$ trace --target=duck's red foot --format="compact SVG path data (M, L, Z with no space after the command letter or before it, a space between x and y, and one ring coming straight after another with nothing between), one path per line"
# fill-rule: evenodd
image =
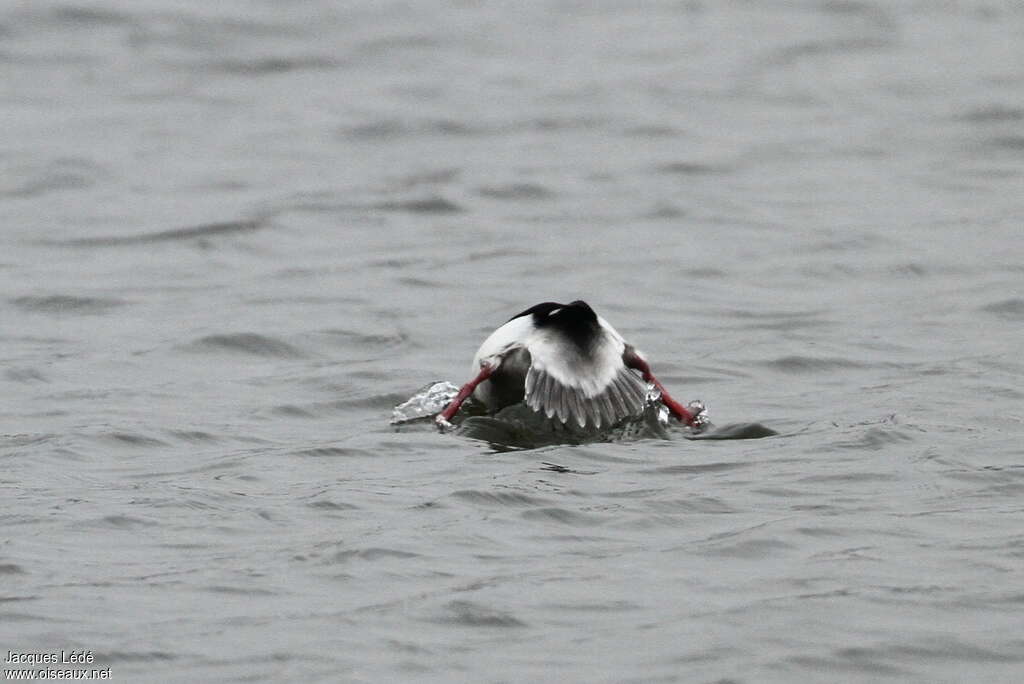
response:
M627 367L640 371L644 380L654 385L660 393L662 402L668 409L671 415L691 427L695 426L696 420L696 414L671 397L665 388L653 374L647 362L636 351L633 347L628 345L623 355L623 361Z
M453 416L457 413L462 404L473 392L478 384L488 379L495 369L496 365L486 364L482 364L481 369L478 375L470 381L461 387L458 393L440 414L435 418L436 425L443 431L454 427L450 421Z

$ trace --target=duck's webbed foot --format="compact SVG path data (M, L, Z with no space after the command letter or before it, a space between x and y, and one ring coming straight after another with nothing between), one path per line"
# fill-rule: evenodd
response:
M482 362L479 374L467 383L461 387L458 393L440 414L434 420L440 430L447 431L454 427L450 420L456 414L463 403L473 392L480 383L488 379L498 367L498 363L488 362Z

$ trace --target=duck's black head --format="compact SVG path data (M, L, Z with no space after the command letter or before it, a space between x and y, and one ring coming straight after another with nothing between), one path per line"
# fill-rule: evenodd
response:
M596 314L588 304L580 299L567 304L563 304L552 302L547 302L535 305L515 316L511 320L530 315L536 328L547 328L556 330L582 350L588 350L600 331L600 325Z

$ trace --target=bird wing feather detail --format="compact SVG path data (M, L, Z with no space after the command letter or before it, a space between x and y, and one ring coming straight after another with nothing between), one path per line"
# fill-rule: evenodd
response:
M588 397L583 388L565 384L537 365L533 365L526 374L525 401L532 410L544 413L549 418L556 418L563 423L573 421L583 428L589 423L597 428L611 426L628 417L638 415L643 411L646 398L646 386L642 379L623 365L599 393Z

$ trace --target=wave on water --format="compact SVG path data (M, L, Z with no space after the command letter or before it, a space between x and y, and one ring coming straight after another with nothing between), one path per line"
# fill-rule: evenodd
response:
M839 370L844 370L865 368L866 364L850 359L835 357L813 357L798 355L788 355L779 358L761 362L761 364L786 373L818 373Z
M55 295L22 296L11 300L12 304L23 311L52 314L100 314L127 304L125 300L115 298L93 297L59 294Z
M269 226L268 221L257 219L209 223L155 232L120 236L97 236L47 242L61 246L84 247L105 247L191 240L254 232Z
M478 193L482 196L494 199L514 201L547 199L553 196L554 192L545 186L534 183L514 183L506 185L485 186L478 189Z
M108 175L104 168L89 160L75 157L59 157L42 165L30 164L7 170L0 184L0 196L19 198L31 198L49 193L70 190L84 190L93 186L99 178L104 178Z
M486 606L475 602L464 600L455 600L448 603L440 614L433 619L437 622L472 627L487 627L508 628L525 627L527 624L510 612Z
M983 311L994 314L1000 317L1012 320L1020 320L1024 319L1024 298L1011 298L989 304L982 307Z
M261 357L292 358L300 358L306 356L301 350L281 340L255 333L236 333L232 334L217 334L205 336L188 345L188 350L200 352L238 352Z
M225 58L213 60L200 60L189 66L197 71L202 72L212 71L239 76L258 76L272 74L280 74L294 71L311 70L327 70L337 68L339 64L335 59L321 55L298 55L296 56L284 56L262 57L250 59L231 59Z
M461 206L441 196L431 196L422 198L403 200L395 200L387 201L376 204L371 208L385 211L396 211L423 214L439 214L460 213L464 211Z

